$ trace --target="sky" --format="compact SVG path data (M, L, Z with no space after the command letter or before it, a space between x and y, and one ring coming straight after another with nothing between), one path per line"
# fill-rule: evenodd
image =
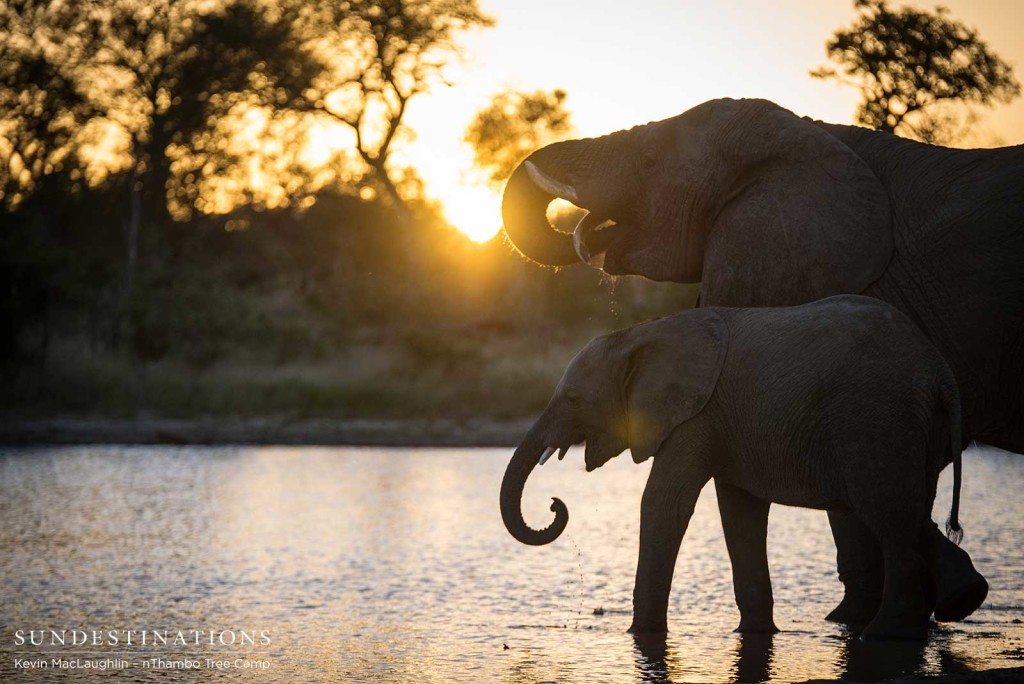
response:
M709 99L721 97L757 97L769 99L801 115L839 123L852 123L859 95L855 88L810 78L808 71L827 62L823 44L837 28L849 25L856 18L852 0L632 0L628 2L535 0L480 0L481 8L496 20L496 26L462 35L465 59L448 73L454 85L421 96L411 103L406 118L416 137L396 154L396 161L416 166L425 181L427 195L442 202L450 222L475 239L485 239L500 230L500 196L473 181L471 152L461 139L475 112L487 105L492 95L506 88L529 90L562 88L569 94L566 102L579 136L593 136L673 116ZM1024 80L1024 0L943 0L952 17L974 27L993 50L1012 65L1019 80ZM976 136L991 145L1024 143L1024 97L986 111ZM934 3L916 3L931 10Z

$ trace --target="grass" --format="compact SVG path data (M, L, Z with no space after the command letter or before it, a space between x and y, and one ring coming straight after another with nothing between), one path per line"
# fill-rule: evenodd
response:
M503 289L505 306L495 306L469 281L463 288L470 296L441 301L427 296L388 310L385 318L337 316L314 308L293 292L272 296L218 292L196 286L174 295L151 296L121 344L133 352L113 353L74 334L83 327L75 318L57 319L43 361L0 367L0 417L29 418L69 417L109 419L222 417L308 419L514 419L534 416L543 409L568 362L585 343L599 333L692 305L696 290L623 279L610 291L586 289L572 297L557 289L539 291L513 287Z
M515 336L480 341L460 334L376 336L350 344L329 358L281 363L240 355L201 368L173 358L145 363L89 350L88 346L72 339L53 343L45 364L10 370L0 398L0 408L6 415L30 418L60 416L108 418L164 417L169 418L286 416L290 418L385 419L426 418L466 419L471 418L510 419L534 415L543 408L569 360L591 335L578 332L568 339Z

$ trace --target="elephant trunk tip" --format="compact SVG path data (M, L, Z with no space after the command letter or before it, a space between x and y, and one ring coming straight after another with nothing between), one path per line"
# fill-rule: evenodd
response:
M945 528L946 535L948 539L958 546L960 545L964 537L964 529L957 519L951 514L950 518L947 520Z
M524 544L534 546L540 546L548 544L558 539L566 528L569 516L566 504L559 498L553 496L550 510L555 514L554 519L547 527L540 529L535 529L527 525L520 516L503 516L506 527L510 534L518 541Z
M507 468L502 482L500 498L501 515L506 528L513 537L524 544L538 546L550 543L559 537L567 525L569 516L567 507L562 500L553 497L550 508L554 514L554 520L544 529L535 529L528 525L523 517L521 505L525 484L530 474L539 464L541 451L548 459L555 449L547 449L531 441L517 449Z

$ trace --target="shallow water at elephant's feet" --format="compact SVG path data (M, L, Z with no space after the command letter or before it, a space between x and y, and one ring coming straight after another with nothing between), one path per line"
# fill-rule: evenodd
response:
M166 660L193 658L204 672L185 674L140 666L145 657L134 645L120 674L135 681L202 679L264 681L484 682L787 681L842 677L863 682L912 672L933 673L1024 666L1024 457L973 448L964 459L964 545L993 586L985 605L965 624L940 626L926 644L862 644L822 618L841 596L826 517L822 512L775 507L771 516L769 548L780 635L741 637L731 632L738 620L712 486L703 492L677 564L668 643L636 641L627 634L636 555L639 502L648 469L621 457L592 474L583 473L579 449L537 471L527 487L527 520L546 525L550 495L564 498L572 515L564 536L549 547L527 548L509 537L498 516L497 492L509 450L80 447L5 451L0 457L0 678L4 681L91 681L91 670L17 670L14 659L43 651L73 652L84 648L15 646L15 631L35 629L267 631L270 644L147 646ZM950 476L941 479L935 517L943 521L948 510ZM210 669L205 658L267 665ZM104 643L78 658L103 658L119 650Z

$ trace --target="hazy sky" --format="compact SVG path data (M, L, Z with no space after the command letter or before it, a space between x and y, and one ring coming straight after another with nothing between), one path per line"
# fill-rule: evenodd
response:
M859 97L856 89L810 78L807 71L825 63L824 43L837 27L849 25L855 17L852 0L632 0L627 1L481 0L482 9L496 19L496 27L464 36L466 63L451 72L456 85L412 101L407 120L417 135L401 157L419 168L427 183L427 193L445 203L450 219L461 229L483 236L500 228L499 198L481 188L473 188L466 175L472 157L460 140L475 111L487 105L490 96L508 86L527 90L562 88L568 92L567 104L580 135L596 135L677 114L699 103L717 97L765 97L801 115L850 124ZM1014 66L1019 80L1024 78L1024 0L942 0L954 18L976 28L989 46ZM1024 97L1009 105L986 111L979 136L993 144L1024 144ZM933 3L915 3L933 9Z

